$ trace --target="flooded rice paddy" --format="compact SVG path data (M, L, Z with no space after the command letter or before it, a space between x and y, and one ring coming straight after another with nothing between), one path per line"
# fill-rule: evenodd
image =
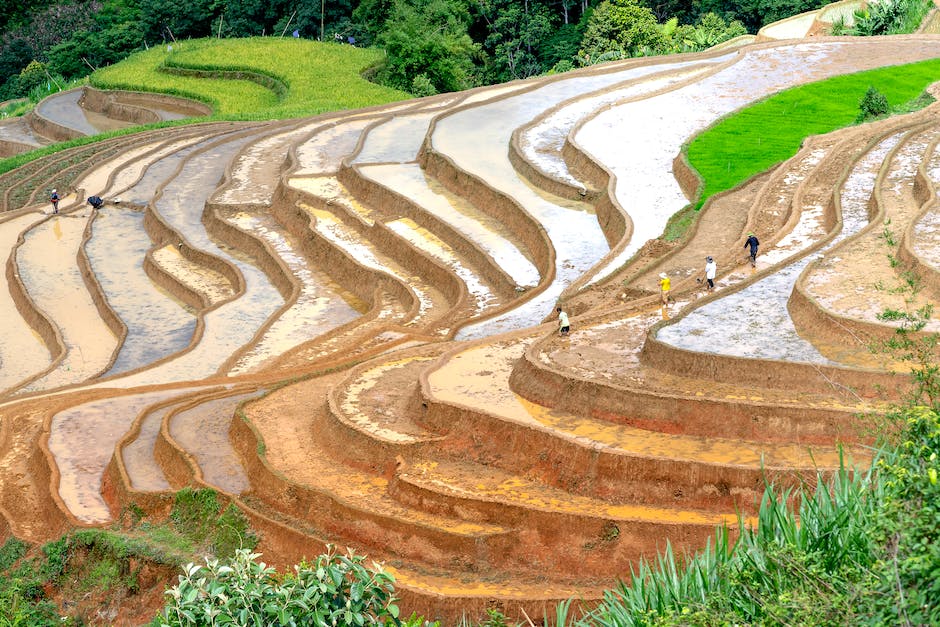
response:
M95 524L109 522L112 518L110 510L101 493L101 483L104 472L115 450L116 444L125 434L139 413L148 405L159 403L181 391L170 391L109 398L90 402L61 411L52 418L48 444L60 474L58 492L71 513L84 523Z
M353 299L346 300L347 293L320 270L310 264L301 252L297 250L293 240L271 216L265 213L253 213L240 212L226 218L229 222L267 242L279 257L288 267L291 274L301 285L296 301L283 311L247 353L240 357L230 373L238 374L251 371L296 346L315 337L326 333L362 315L352 306Z
M373 121L369 119L356 119L339 123L317 132L308 140L296 147L296 167L290 174L295 177L310 176L335 173L339 170L342 160L354 151L362 133Z
M169 432L174 441L187 452L195 458L205 482L225 492L237 495L249 489L250 483L237 453L232 446L228 435L232 419L239 419L235 414L237 407L243 402L262 395L264 391L258 391L201 402L194 407L182 410L170 417Z
M0 392L10 389L28 377L39 373L51 364L51 356L48 348L33 328L29 326L18 310L12 298L1 298L0 303L0 319L3 323L0 327ZM40 214L30 213L0 223L0 250L11 251L22 232L27 230L44 217ZM0 289L4 293L10 293L6 272L0 272Z
M92 269L110 306L125 325L126 333L116 359L105 375L118 374L144 366L185 349L193 338L196 326L196 316L150 280L143 268L143 260L152 243L143 226L144 212L109 207L97 211L92 226L92 236L85 248Z
M25 387L25 391L37 391L78 383L93 377L105 370L118 347L118 339L102 319L76 261L88 220L77 216L58 215L29 230L25 235L25 243L18 249L16 261L21 278L30 297L39 309L44 312L59 331L65 350L63 358L46 374Z
M519 286L530 288L538 284L540 278L538 270L506 227L498 221L484 213L462 198L451 193L434 180L427 177L418 165L372 165L360 168L362 175L404 195L427 212L449 225L488 255Z
M833 363L797 333L787 309L787 302L796 280L809 263L815 260L841 241L868 225L868 205L878 172L887 154L901 140L902 134L896 134L882 141L858 162L843 185L841 197L843 228L823 250L809 255L740 290L697 308L675 322L660 329L656 338L670 345L693 351L731 356L828 364Z
M608 165L616 178L615 192L617 199L633 220L634 230L630 243L598 273L603 276L624 263L648 240L657 237L662 233L669 218L689 203L672 175L672 162L686 141L721 117L745 105L797 84L902 61L931 58L940 52L940 44L907 48L901 53L891 44L863 48L852 42L802 43L778 48L754 49L738 52L741 60L701 80L674 90L607 109L583 125L574 137L580 146L597 161Z

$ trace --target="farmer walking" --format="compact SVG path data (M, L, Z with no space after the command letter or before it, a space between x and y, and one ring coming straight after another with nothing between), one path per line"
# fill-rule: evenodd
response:
M661 299L663 305L667 305L671 288L671 280L665 272L659 274L660 279L659 283L661 290Z
M759 245L759 241L753 233L749 233L746 241L743 248L750 248L750 252L749 254L752 267L756 267L756 258L758 250Z
M707 256L706 259L705 269L706 291L712 291L714 288L714 281L717 271L717 265L712 256Z
M557 307L556 311L558 315L559 325L559 333L561 337L568 337L570 330L570 324L568 315L561 307Z
M58 205L60 198L58 194L56 189L51 189L50 201L53 207L53 214L58 214L59 213L58 209Z

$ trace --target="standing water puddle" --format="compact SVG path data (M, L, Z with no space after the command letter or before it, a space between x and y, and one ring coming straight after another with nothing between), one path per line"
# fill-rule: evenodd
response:
M796 281L806 266L836 245L868 224L868 204L879 169L889 151L900 141L903 134L899 133L882 141L859 161L846 181L841 192L843 228L826 247L791 264L739 291L701 306L674 323L663 327L658 331L657 338L663 342L683 349L706 353L731 356L831 364L813 345L798 335L788 312L787 302Z
M60 332L66 351L64 357L51 372L26 386L26 391L38 391L77 383L95 376L105 369L117 348L117 338L101 317L84 281L76 259L87 221L77 216L57 216L26 232L24 244L18 249L16 262L24 285L37 307L45 312Z
M112 208L98 210L93 225L93 235L86 245L86 251L92 268L111 307L126 326L127 332L116 360L106 374L117 374L138 368L180 351L189 345L196 327L196 317L168 294L157 288L144 271L143 260L152 243L143 226L144 212Z
M229 494L240 494L250 488L250 483L238 456L229 439L229 430L238 405L244 401L260 396L264 391L258 391L208 401L178 413L171 417L169 428L172 438L185 450L195 458L206 482Z
M60 474L58 491L69 511L83 522L91 524L105 523L111 520L111 513L101 494L101 482L103 474L114 452L116 444L126 432L140 412L147 406L165 400L189 390L173 390L97 400L70 408L55 415L51 423L48 445Z

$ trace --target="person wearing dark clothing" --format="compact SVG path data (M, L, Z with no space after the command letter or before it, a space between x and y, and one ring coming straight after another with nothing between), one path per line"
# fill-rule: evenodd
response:
M58 215L58 205L60 198L58 194L56 189L52 189L50 197L50 201L53 207L53 213Z
M746 241L743 248L750 248L750 258L752 267L756 267L756 258L759 246L759 242L757 238L753 233L749 233Z
M98 210L103 205L104 201L100 197L96 196L91 196L87 198L87 202L94 210Z

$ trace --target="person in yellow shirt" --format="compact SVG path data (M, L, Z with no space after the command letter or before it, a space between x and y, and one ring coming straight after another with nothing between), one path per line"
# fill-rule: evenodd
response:
M671 280L666 273L660 273L659 275L660 279L659 284L661 288L661 296L663 305L667 305L668 303L671 286Z

